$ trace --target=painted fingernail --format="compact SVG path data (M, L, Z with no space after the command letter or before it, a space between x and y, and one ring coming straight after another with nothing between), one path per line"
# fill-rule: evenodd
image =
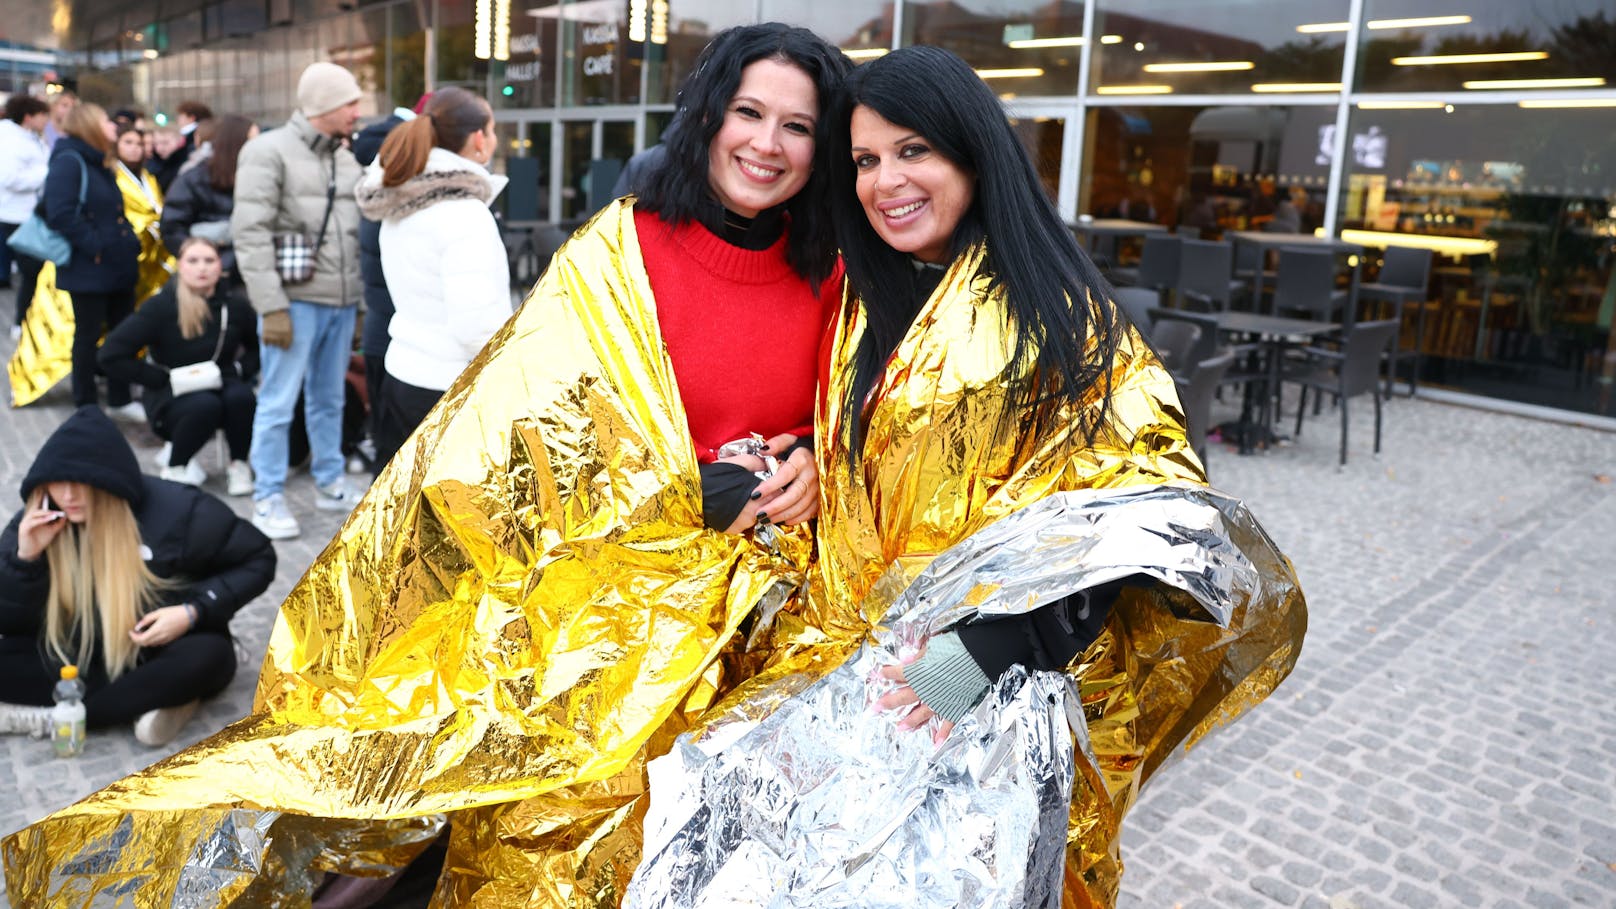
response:
M761 491L753 491L750 495L750 499L755 500L761 498Z
M760 511L757 514L756 519L759 523L768 521L768 516L766 512Z

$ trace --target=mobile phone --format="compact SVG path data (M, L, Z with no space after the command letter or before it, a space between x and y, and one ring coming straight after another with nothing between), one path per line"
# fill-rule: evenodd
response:
M41 502L41 507L50 514L49 521L54 522L65 517L65 512L59 510L47 492L43 496Z

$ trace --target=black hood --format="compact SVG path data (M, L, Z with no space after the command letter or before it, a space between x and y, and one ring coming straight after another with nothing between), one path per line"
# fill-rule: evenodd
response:
M103 490L129 502L132 507L138 508L144 496L144 482L135 455L112 420L95 405L87 405L77 410L47 439L22 482L21 494L25 502L34 489L43 484L56 481L80 482Z

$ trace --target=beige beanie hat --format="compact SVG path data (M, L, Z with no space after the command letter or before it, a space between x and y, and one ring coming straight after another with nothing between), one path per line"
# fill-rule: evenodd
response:
M336 64L327 62L317 62L308 66L301 75L298 84L296 95L299 108L306 117L314 117L332 111L360 98L363 92L355 78L348 70Z

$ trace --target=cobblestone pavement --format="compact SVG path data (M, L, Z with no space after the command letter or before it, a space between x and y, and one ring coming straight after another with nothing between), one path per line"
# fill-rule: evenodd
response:
M1122 908L1295 906L1311 908L1616 906L1616 635L1616 597L1611 584L1616 535L1616 435L1419 400L1398 399L1387 406L1384 451L1371 457L1371 407L1355 401L1350 464L1336 469L1337 419L1330 413L1308 422L1301 440L1275 451L1246 458L1216 447L1210 466L1215 485L1243 498L1296 565L1310 604L1311 628L1296 672L1268 702L1161 773L1128 818ZM271 591L239 613L232 627L247 652L239 678L168 749L145 749L124 731L95 734L83 759L55 761L44 743L16 736L0 738L0 755L14 771L0 780L0 834L9 833L127 773L187 746L246 713L277 605L338 526L340 517L313 510L311 480L301 473L289 482L289 497L305 529L302 538L277 544L281 562ZM0 417L0 519L17 507L16 487L43 438L71 409L64 382L48 399ZM128 436L143 458L158 446L145 427L129 427ZM222 493L222 476L213 476L207 487ZM249 501L229 499L244 514Z

